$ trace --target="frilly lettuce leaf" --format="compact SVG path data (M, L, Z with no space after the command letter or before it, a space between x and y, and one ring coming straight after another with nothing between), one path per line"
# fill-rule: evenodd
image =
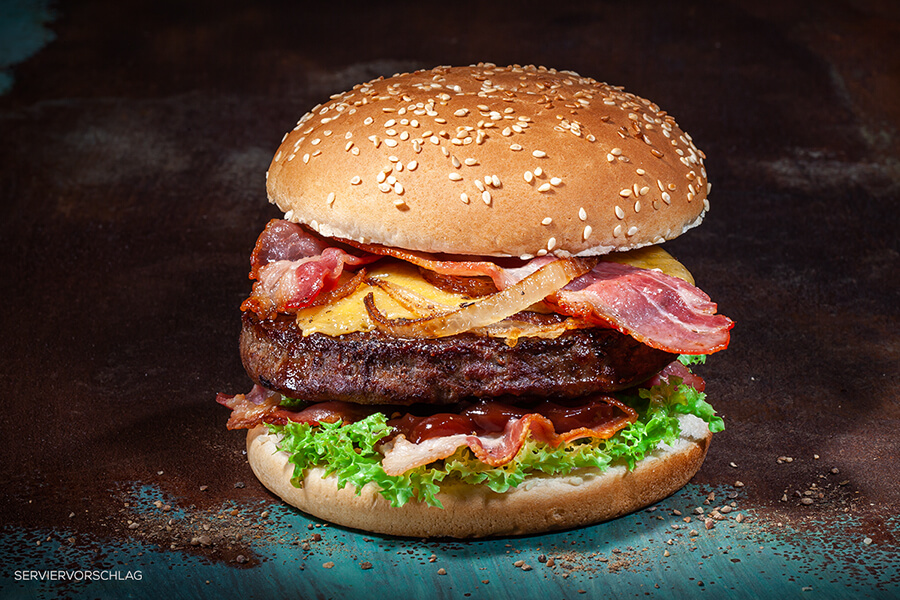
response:
M563 475L587 466L604 470L617 461L631 469L661 443L674 443L680 432L677 414L692 414L704 420L713 432L724 430L724 422L705 399L704 394L672 377L669 382L641 390L635 395L620 398L638 411L639 419L607 440L583 439L555 448L529 438L512 462L499 467L491 467L479 461L466 446L448 458L410 470L401 476L387 476L381 465L382 455L375 449L377 442L392 432L384 414L378 413L346 426L339 422L315 426L292 422L285 425L268 425L269 432L283 436L277 447L287 453L294 467L293 480L298 487L308 468L322 465L328 475L337 476L339 488L351 484L358 494L364 485L372 481L392 506L401 506L413 500L441 508L437 495L442 481L456 481L468 484L483 484L499 494L521 485L531 474Z

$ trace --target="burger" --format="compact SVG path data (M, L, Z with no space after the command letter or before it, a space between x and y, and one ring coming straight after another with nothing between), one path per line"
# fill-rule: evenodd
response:
M680 489L700 469L713 433L724 425L705 398L703 380L690 368L728 345L732 323L695 284L689 271L659 246L700 223L709 207L704 155L672 118L651 101L570 71L483 63L466 67L440 67L364 82L311 109L284 137L267 172L267 195L284 216L267 224L251 255L252 292L242 305L241 357L254 386L250 393L217 397L230 410L229 429L247 429L247 454L252 471L270 491L307 514L347 527L399 536L471 537L533 533L597 523L649 505Z

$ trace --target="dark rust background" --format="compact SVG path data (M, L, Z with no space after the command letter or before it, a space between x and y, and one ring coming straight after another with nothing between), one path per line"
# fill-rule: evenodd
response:
M240 392L249 388L238 357L239 304L249 289L247 260L256 235L275 211L265 200L264 173L281 137L309 107L358 82L412 68L480 61L541 64L578 71L652 99L677 118L708 157L712 208L703 226L666 245L737 324L729 351L713 356L703 369L712 401L727 421L696 482L745 485L746 504L769 519L809 528L853 513L863 534L884 547L900 546L887 518L900 510L897 468L900 396L898 199L900 192L900 12L895 2L723 2L551 3L462 3L454 8L408 2L346 10L241 2L59 3L55 41L15 70L15 88L0 99L0 280L3 286L0 434L0 522L25 529L59 527L128 538L119 490L131 482L150 482L199 511L227 500L268 498L244 464L241 435L225 431L226 411L213 402L217 391ZM826 492L807 506L796 495L813 483Z

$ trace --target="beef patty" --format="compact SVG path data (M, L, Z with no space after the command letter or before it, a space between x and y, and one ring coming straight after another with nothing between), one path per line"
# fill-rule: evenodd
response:
M252 313L244 312L240 345L242 358L248 374L260 385L290 397L310 401L340 400L364 404L450 404L474 398L520 397L524 400L573 398L593 393L617 391L645 381L675 359L675 355L651 348L615 330L594 327L569 331L556 338L521 337L513 347L503 340L468 333L434 339L414 339L398 338L378 332L357 332L334 337L316 333L304 337L291 317L262 320Z

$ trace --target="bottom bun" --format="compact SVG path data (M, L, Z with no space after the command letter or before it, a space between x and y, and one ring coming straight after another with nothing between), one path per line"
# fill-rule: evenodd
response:
M518 487L502 494L491 491L487 487L457 483L444 483L438 497L444 509L412 501L399 508L391 506L373 482L366 485L358 492L350 485L339 490L335 476L323 477L324 468L308 469L301 488L291 485L293 470L287 454L276 449L278 439L261 425L249 431L247 440L248 460L255 475L267 488L288 503L311 515L338 525L383 534L413 537L448 537L459 538L529 534L589 525L618 517L652 504L670 495L685 485L699 469L705 457L712 435L703 421L691 415L680 415L681 436L672 446L662 444L631 471L618 464L601 473L595 468L579 469L565 476L535 475Z

